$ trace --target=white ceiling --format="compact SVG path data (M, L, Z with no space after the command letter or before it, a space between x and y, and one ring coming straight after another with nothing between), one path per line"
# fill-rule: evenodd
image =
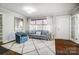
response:
M71 10L75 8L78 4L74 3L0 3L0 7L2 7L10 10L16 12L20 13L26 16L47 16L60 15L68 14L72 11ZM31 14L27 14L23 9L23 7L25 7L26 6L31 6L37 9L37 12Z

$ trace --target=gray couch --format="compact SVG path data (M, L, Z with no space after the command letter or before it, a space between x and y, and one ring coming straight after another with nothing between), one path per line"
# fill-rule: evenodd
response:
M28 35L29 33L29 37L33 38L40 39L50 40L51 39L51 35L49 31L43 30L31 30L33 31L29 31Z

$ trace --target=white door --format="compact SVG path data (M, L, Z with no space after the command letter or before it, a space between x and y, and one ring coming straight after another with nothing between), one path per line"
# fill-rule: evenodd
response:
M60 16L56 17L56 29L55 38L64 39L69 39L70 35L70 16Z

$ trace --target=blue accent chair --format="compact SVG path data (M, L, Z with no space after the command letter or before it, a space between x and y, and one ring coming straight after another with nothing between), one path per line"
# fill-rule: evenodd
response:
M19 32L15 33L16 38L16 42L19 43L23 43L27 41L28 39L28 35L22 32Z

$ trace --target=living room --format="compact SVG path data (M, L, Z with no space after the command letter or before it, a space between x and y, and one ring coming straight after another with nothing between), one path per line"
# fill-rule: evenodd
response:
M1 38L0 41L1 46L2 50L1 51L3 50L4 51L0 53L5 55L8 54L12 54L17 55L15 54L30 55L47 55L64 54L78 54L79 50L74 50L75 51L77 52L69 52L71 51L74 49L66 50L69 51L65 53L62 49L64 49L60 46L58 46L59 44L57 43L58 45L56 46L56 40L61 41L62 39L64 43L64 41L65 40L69 40L75 42L76 45L79 46L78 43L79 45L79 37L78 39L79 32L78 34L79 30L78 31L79 27L79 19L78 21L79 15L79 4L77 3L10 3L12 4L4 3L0 3L0 24L1 28L0 28L1 30L0 35L1 33L0 38ZM65 43L65 44L69 44L67 43ZM76 46L75 48L77 49ZM20 36L21 38L19 38ZM22 37L21 36L22 34ZM61 51L58 51L59 50Z

